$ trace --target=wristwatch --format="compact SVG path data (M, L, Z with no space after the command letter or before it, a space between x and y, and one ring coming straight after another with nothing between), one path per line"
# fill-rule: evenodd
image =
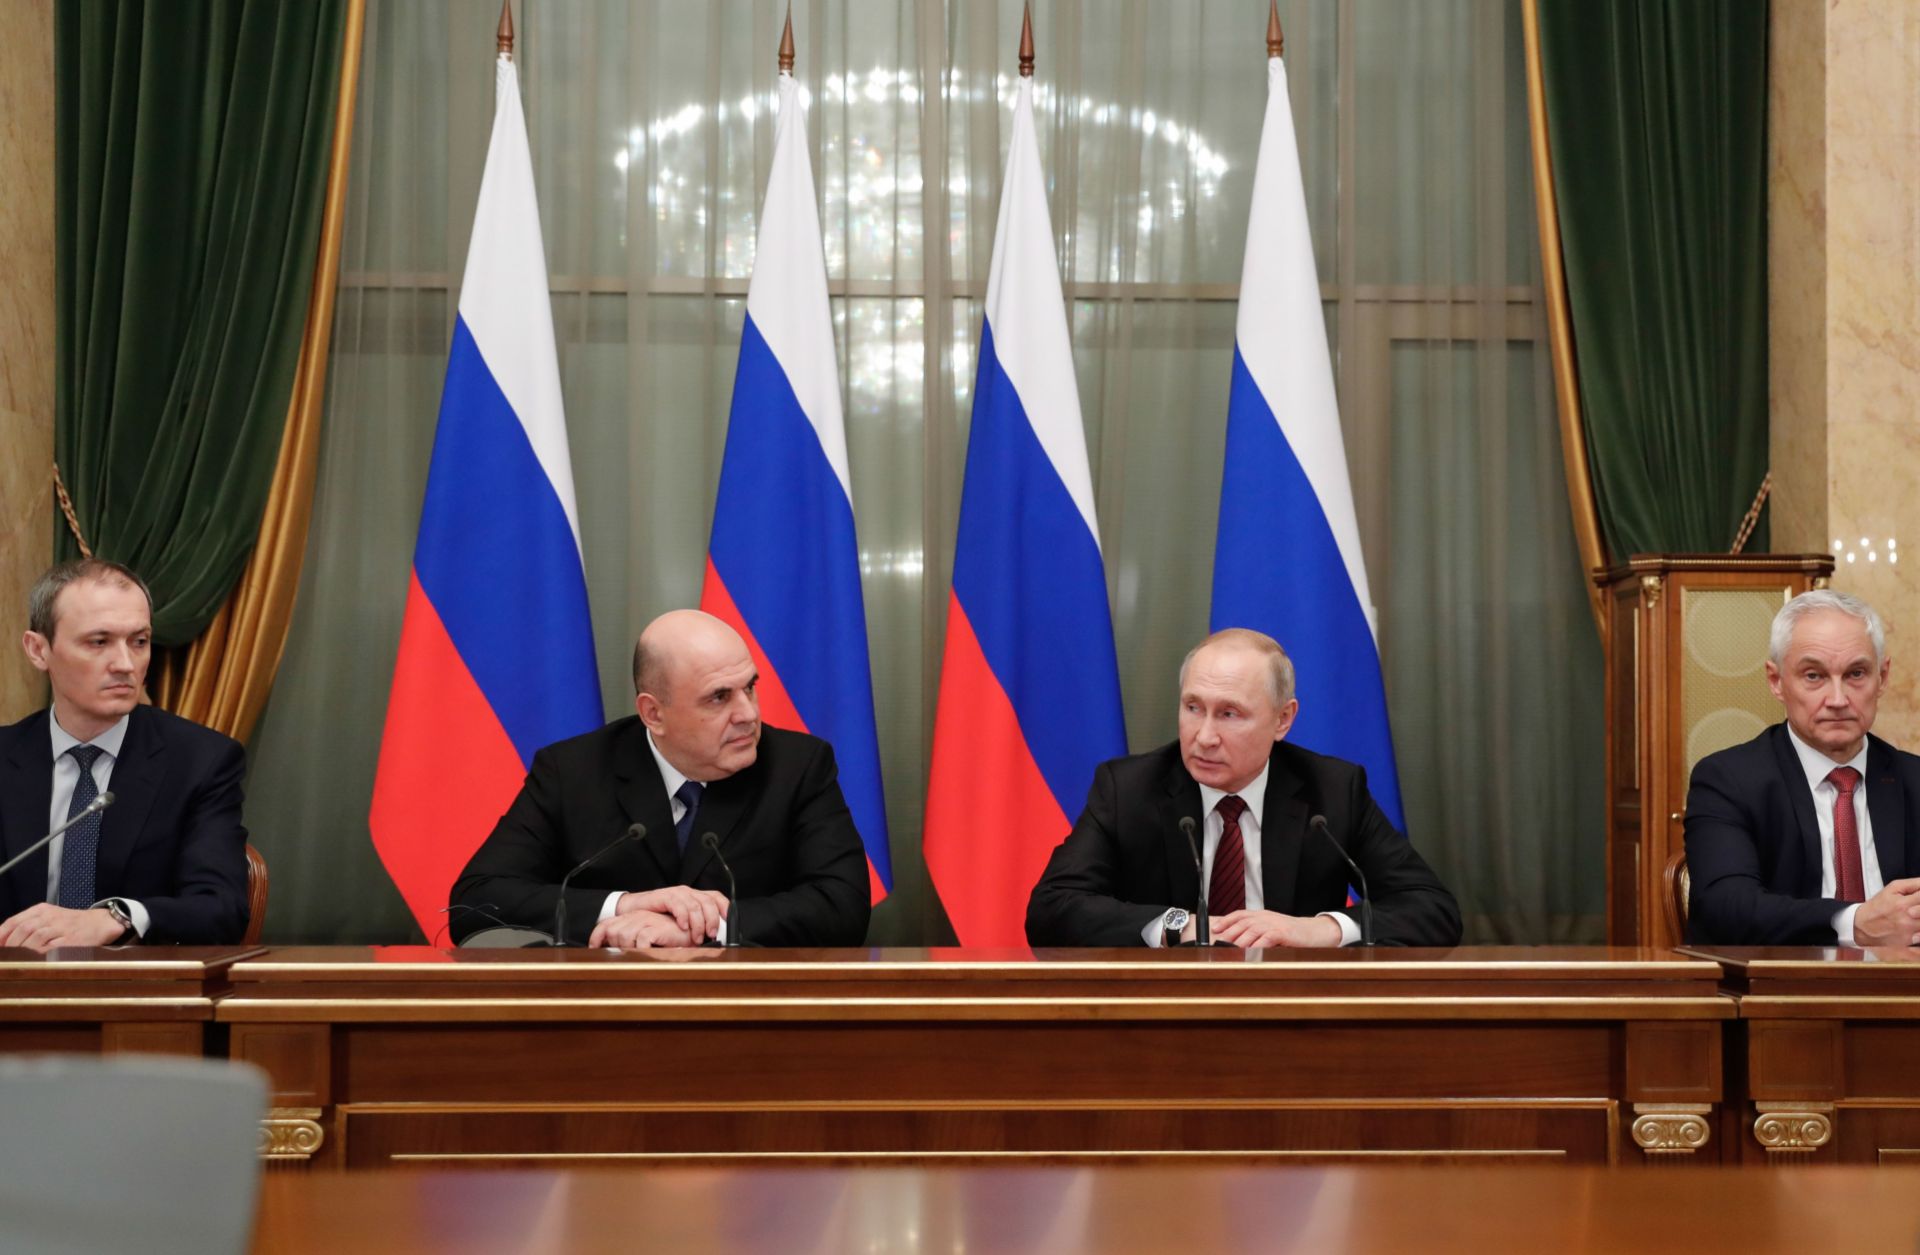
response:
M1175 907L1169 909L1163 917L1163 947L1173 947L1181 944L1181 935L1191 919L1190 913L1182 908Z
M126 942L132 934L137 940L137 935L132 918L119 899L106 899L101 904L114 920L122 925L123 932L109 944L116 945Z

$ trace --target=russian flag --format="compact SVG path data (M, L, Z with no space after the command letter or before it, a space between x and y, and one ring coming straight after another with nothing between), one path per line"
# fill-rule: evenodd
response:
M799 92L791 74L783 70L772 166L759 231L700 608L730 623L743 637L758 669L761 715L769 724L819 735L834 745L842 789L867 852L873 902L887 896L892 879L845 432L821 236Z
M454 879L514 798L536 749L603 723L543 248L528 143L514 63L503 53L497 67L495 116L453 334L369 817L375 848L426 936L438 933Z
M1087 451L1032 110L1032 80L1020 79L982 327L933 745L923 845L927 866L962 946L1023 946L1025 904L1052 851L1070 830L1100 762L1126 752L1117 667Z
M1268 65L1269 94L1255 175L1238 313L1212 595L1211 626L1254 628L1277 639L1295 662L1300 712L1289 737L1304 746L1363 765L1372 794L1397 829L1406 831L1377 645L1377 627L1362 554L1338 410L1283 61L1274 55Z

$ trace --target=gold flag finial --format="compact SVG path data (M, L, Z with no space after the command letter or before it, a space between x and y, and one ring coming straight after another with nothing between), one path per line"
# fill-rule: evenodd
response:
M780 72L791 74L795 63L795 48L791 20L791 6L789 2L782 36L778 51L778 68Z
M1035 57L1031 17L1031 0L1025 6L1019 50L1019 75L1024 78L1033 77Z
M511 0L503 0L501 15L497 31L497 47L499 55L512 59L514 50L515 35L511 12Z
M1284 37L1277 9L1277 0L1270 0L1270 12L1266 40L1269 58L1283 56Z

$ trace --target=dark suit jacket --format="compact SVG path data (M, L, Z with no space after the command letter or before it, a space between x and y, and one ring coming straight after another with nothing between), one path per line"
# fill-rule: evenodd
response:
M1065 841L1056 849L1030 899L1025 932L1034 946L1126 946L1143 944L1142 929L1174 904L1193 909L1200 884L1180 818L1202 819L1200 787L1183 767L1177 741L1143 754L1107 761L1097 769L1085 808ZM1334 849L1307 828L1312 813L1325 814L1331 832L1365 873L1371 893L1376 939L1380 944L1439 947L1457 945L1462 929L1455 900L1407 840L1395 831L1368 792L1359 766L1277 741L1271 757L1260 835L1264 901L1269 910L1301 916L1344 910L1351 873Z
M820 738L764 726L754 764L705 788L687 850L679 851L667 793L638 716L628 716L598 730L539 750L518 796L461 874L451 894L456 916L450 928L456 941L493 923L486 915L523 927L551 930L562 877L637 821L648 829L644 842L620 847L574 878L567 889L567 941L585 943L610 891L643 891L678 884L727 892L725 875L700 836L713 831L734 871L741 900L730 905L727 927L755 945L856 946L864 941L869 915L869 879L863 846L841 792L832 748Z
M246 833L241 821L246 756L238 741L148 705L135 706L108 788L116 800L102 815L95 894L138 900L149 913L148 943L229 944L240 942L248 923ZM46 835L51 804L53 760L46 709L0 731L0 863ZM48 854L41 850L0 879L0 919L47 899Z
M1837 942L1831 919L1848 904L1820 896L1824 866L1813 796L1784 722L1745 743L1707 756L1693 769L1685 817L1685 844L1691 887L1687 939L1700 944L1747 945L1831 945ZM1920 874L1920 759L1869 735L1865 784L1875 852L1885 882Z

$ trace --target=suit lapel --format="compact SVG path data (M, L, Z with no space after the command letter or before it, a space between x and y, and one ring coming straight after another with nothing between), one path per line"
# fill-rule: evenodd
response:
M127 732L110 776L108 789L115 801L102 815L95 879L97 895L109 896L123 884L125 869L165 773L167 747L151 710L137 705L130 716Z
M1772 741L1775 757L1799 830L1803 875L1800 896L1817 897L1820 892L1825 861L1822 855L1818 822L1806 772L1789 737L1785 722L1774 726Z
M50 814L52 790L52 753L47 711L42 711L5 730L5 744L0 749L0 844L0 862L10 859L45 835ZM7 874L5 885L0 885L0 903L10 904L0 918L46 899L48 859L43 849Z
M1891 749L1876 738L1870 737L1867 767L1867 803L1873 831L1873 842L1883 882L1888 883L1909 876L1907 820L1905 796Z
M1309 807L1299 795L1303 782L1283 763L1277 742L1270 767L1261 823L1262 880L1265 910L1294 914Z
M1165 778L1163 791L1156 800L1155 825L1163 835L1167 860L1170 903L1178 904L1197 903L1199 892L1199 876L1194 864L1194 848L1204 849L1204 817L1201 813L1201 797L1198 786L1181 763L1176 750L1174 760ZM1181 818L1192 818L1196 824L1192 847L1180 826Z
M717 836L724 849L730 834L746 811L764 773L766 746L763 740L759 758L746 770L708 784L702 795L685 851L678 856L679 882L692 886L713 858L713 853L703 843L703 835L710 832Z
M669 802L659 770L654 760L644 725L636 720L621 738L613 753L618 777L617 798L628 823L643 823L648 831L642 845L655 864L663 883L675 883L680 857Z

